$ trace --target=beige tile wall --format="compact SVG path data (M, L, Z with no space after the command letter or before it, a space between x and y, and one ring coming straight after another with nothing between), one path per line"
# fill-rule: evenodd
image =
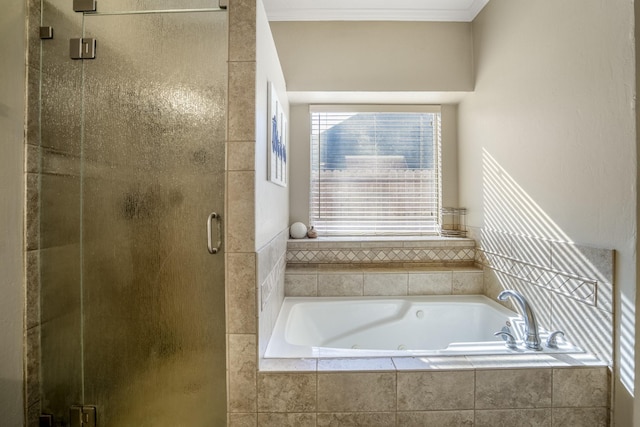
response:
M473 267L453 267L449 266L433 267L376 268L360 267L341 268L332 265L310 266L300 266L290 265L286 268L284 287L286 296L377 296L442 295L483 294L483 270Z
M286 242L288 235L288 229L285 229L277 236L257 252L258 260L258 276L257 287L259 296L258 300L260 304L258 313L259 321L259 327L258 354L260 358L263 355L271 335L285 295Z
M229 85L228 100L227 181L225 210L226 290L227 372L227 408L229 425L257 425L257 375L258 319L257 256L255 248L255 137L256 21L256 0L231 0L228 5L229 21Z
M476 259L479 264L485 267L484 294L494 299L505 288L515 289L525 295L534 308L542 326L550 330L563 330L570 341L595 354L605 362L612 364L613 328L613 303L615 250L597 248L566 242L557 242L491 230L469 227L470 235L477 240L478 248Z
M382 426L495 426L502 425L547 426L608 426L608 368L549 368L543 369L515 369L411 371L391 370L364 372L323 371L298 373L284 372L259 372L257 379L257 414L235 414L229 417L231 427L240 426Z
M228 253L227 278L227 323L228 337L227 341L228 361L228 418L230 425L256 425L258 408L273 405L277 406L278 402L259 397L258 391L262 390L263 395L268 393L271 384L262 382L258 376L258 353L263 354L284 297L284 273L287 231L283 230L279 235L255 253L246 254ZM278 416L273 415L268 422L277 422Z

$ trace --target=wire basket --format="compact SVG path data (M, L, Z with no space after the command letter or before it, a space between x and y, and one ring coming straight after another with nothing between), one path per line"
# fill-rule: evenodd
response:
M466 226L466 208L461 208L445 207L441 209L441 220L440 235L443 237L466 237L467 233Z

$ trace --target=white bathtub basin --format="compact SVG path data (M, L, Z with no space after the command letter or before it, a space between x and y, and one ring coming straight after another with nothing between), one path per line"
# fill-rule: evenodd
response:
M522 345L523 323L519 315L485 296L473 295L469 296L372 297L289 297L285 298L265 354L265 358L346 357L383 357L449 355L494 354L533 353ZM505 327L516 337L519 347L515 349L507 348L503 339L493 334ZM556 353L582 352L579 348L561 341L558 349L544 349L543 352ZM548 333L541 330L540 334L544 342Z

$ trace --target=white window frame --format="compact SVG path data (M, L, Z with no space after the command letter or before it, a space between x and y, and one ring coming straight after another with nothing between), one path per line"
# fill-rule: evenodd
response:
M434 165L436 166L434 174L435 196L437 200L431 207L433 225L416 231L409 229L388 231L380 230L366 232L351 230L330 231L319 229L320 235L331 236L364 236L387 235L405 236L428 235L438 235L440 230L441 218L442 194L441 127L441 107L434 105L353 105L309 105L309 121L313 120L314 113L342 113L365 113L369 112L388 113L396 112L401 113L435 113L439 116L436 121L434 133ZM309 224L318 228L317 214L319 209L316 194L319 199L319 185L314 177L314 143L313 138L314 126L311 122L310 131L310 183L309 206Z

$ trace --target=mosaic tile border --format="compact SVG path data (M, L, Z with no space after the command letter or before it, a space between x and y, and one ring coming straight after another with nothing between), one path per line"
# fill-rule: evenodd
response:
M397 246L386 243L390 246L384 247L340 247L326 248L312 247L306 248L297 242L288 245L287 256L287 264L302 264L313 263L322 264L326 263L337 264L370 264L393 263L473 263L476 255L474 242L470 239L465 246L442 246L440 240L437 247L402 247L402 242Z
M478 229L471 232L479 240L475 258L476 265L489 268L557 294L613 314L613 301L615 258L615 250L588 246L567 242L558 242L527 236L519 236L496 230Z
M585 278L562 272L510 258L500 254L480 250L484 260L483 265L510 276L524 281L591 306L597 306L598 298L598 281L593 279Z

